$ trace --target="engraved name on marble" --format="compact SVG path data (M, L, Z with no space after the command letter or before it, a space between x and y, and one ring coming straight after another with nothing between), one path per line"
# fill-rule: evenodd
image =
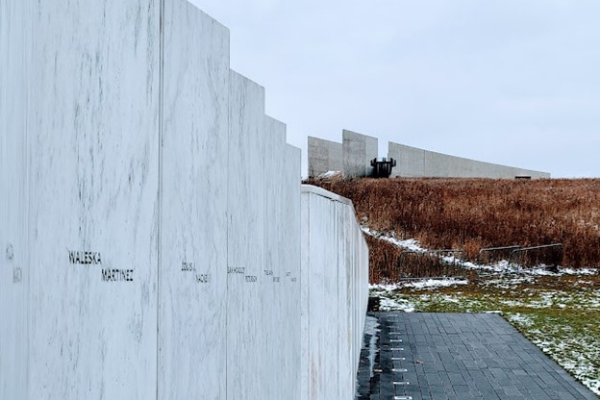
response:
M126 282L133 282L133 271L135 270L129 269L125 270L121 269L102 269L102 281L109 282L117 282L121 281Z
M245 274L245 268L241 267L228 267L228 274L241 274L241 275Z
M183 261L185 262L182 262L182 266L181 270L184 271L195 271L195 268L193 263L187 262Z
M71 264L87 265L94 264L102 264L101 257L101 252L83 251L69 251L69 260Z
M12 244L8 244L6 250L5 255L6 253L6 259L10 261L11 260L13 260L14 256L14 252Z

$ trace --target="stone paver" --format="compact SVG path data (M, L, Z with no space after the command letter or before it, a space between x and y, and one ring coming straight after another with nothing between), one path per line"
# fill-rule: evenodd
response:
M387 400L411 399L416 400L523 399L542 400L553 399L560 400L599 399L596 395L577 381L497 314L438 314L416 313L369 313L368 319L373 325L376 319L379 325L376 330L365 330L365 345L362 351L358 377L358 399Z

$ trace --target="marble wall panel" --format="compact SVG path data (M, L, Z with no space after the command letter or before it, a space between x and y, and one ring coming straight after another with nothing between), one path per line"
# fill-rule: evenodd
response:
M159 399L196 399L200 393L203 399L226 399L226 349L227 231L227 183L229 172L228 120L229 70L229 31L185 0L173 0L165 3L164 73L164 118L162 136L161 233L159 287Z
M230 74L229 135L229 167L231 172L228 181L228 200L229 218L228 225L227 328L227 392L229 398L262 398L265 383L261 381L261 368L259 364L262 359L263 340L260 336L265 308L262 289L265 283L266 247L264 236L266 220L265 195L266 142L262 137L264 126L264 89L255 83L232 70Z
M301 257L301 181L300 177L301 169L301 150L286 144L285 149L284 169L282 177L285 181L286 189L283 194L283 208L282 212L287 222L283 225L280 236L282 240L281 257L281 278L282 282L280 288L282 305L281 309L282 317L279 321L285 321L285 324L279 324L284 340L281 347L283 371L280 378L283 383L279 388L279 399L299 400L301 395L301 367L300 363L301 355L301 284L300 279Z
M29 158L29 237L28 378L28 399L64 399L151 399L156 394L157 254L159 83L159 4L151 0L112 0L69 2L50 0L36 3L25 20L32 37L28 91L27 121Z
M343 307L354 278L338 268L352 245L339 238L354 218L326 199L314 216L332 236L334 253L321 246L305 257L327 259L337 276L320 270L326 281L313 280L314 288L301 286L301 223L300 150L285 144L285 124L264 115L264 88L229 69L229 31L184 0L161 3L153 0L108 0L68 3L52 0L42 2L3 0L0 4L0 170L0 224L9 228L0 230L0 309L4 318L0 334L0 398L101 399L186 399L199 396L209 399L300 399L301 391L302 336L301 291L315 296L307 300L315 311L325 303ZM311 336L322 360L330 349L346 348L329 325L332 315L316 312ZM318 386L328 398L337 398L348 373L326 362ZM354 314L344 312L344 327L356 325L347 321ZM347 354L336 358L347 363Z
M301 399L353 398L355 390L355 380L359 357L368 295L368 256L368 249L357 222L352 204L349 200L315 187L302 185L302 267L301 271L302 285L301 291L302 303L302 344Z
M27 96L27 76L29 49L27 30L23 22L29 11L28 2L20 0L1 0L0 5L0 315L2 316L0 326L0 399L19 399L26 398L27 366L27 282L29 278L27 236L28 218L27 209L28 197L27 172L27 127L26 118Z
M265 217L263 234L264 252L264 264L259 279L261 302L264 306L261 317L258 336L259 340L259 346L258 350L266 360L270 360L274 364L266 363L259 363L255 366L260 372L260 380L263 384L261 398L270 399L276 398L281 380L282 370L274 371L271 365L279 365L283 367L281 349L284 342L283 331L279 323L284 317L282 311L281 274L281 256L280 252L285 242L280 234L285 225L286 220L282 212L282 196L285 189L285 183L282 178L285 147L285 124L265 115L259 141L264 141L265 150L264 155L264 169L261 173L265 177L262 189L264 198L263 213Z

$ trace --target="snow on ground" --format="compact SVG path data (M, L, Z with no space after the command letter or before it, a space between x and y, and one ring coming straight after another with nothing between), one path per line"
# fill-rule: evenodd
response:
M575 335L571 333L567 326L567 334L560 335L550 329L546 329L536 328L536 324L532 317L519 313L515 313L506 315L509 322L519 328L525 330L530 340L546 354L581 381L585 385L598 395L600 395L600 375L598 372L597 361L600 356L600 345L597 338L589 335Z
M598 395L600 395L600 338L596 321L577 317L600 309L599 269L576 269L559 267L558 272L551 272L543 265L528 269L503 261L488 265L480 265L445 256L444 260L478 272L478 279L472 281L456 278L405 280L370 286L371 296L379 298L379 310L384 311L425 312L487 312L500 313L544 352ZM391 233L384 233L363 227L364 233L408 250L424 253L428 251L415 239L399 240ZM565 278L568 286L543 286L541 282L559 282ZM477 285L477 290L471 291L472 285Z
M463 268L473 270L478 270L484 273L486 272L507 274L514 273L533 276L550 276L557 277L565 275L580 276L600 275L600 269L592 268L587 268L577 269L565 267L558 267L558 272L553 272L548 270L548 266L541 265L531 268L523 268L517 264L510 263L506 260L502 260L493 264L478 264L468 261L464 261L457 257L451 256L442 256L441 259L448 263L455 264ZM421 246L418 240L414 239L407 239L403 240L397 239L394 232L382 232L375 230L363 225L361 228L364 233L375 238L386 241L397 246L410 251L421 252L426 254L429 250Z
M335 177L343 175L341 171L328 171L323 173L322 173L319 175L318 175L317 179L326 179Z
M468 279L454 278L448 278L432 279L426 278L428 279L419 279L405 280L397 283L389 284L378 284L370 285L370 290L375 290L392 291L404 288L421 289L433 289L461 285L465 285L469 283Z
M418 252L426 252L427 250L419 246L419 242L415 239L401 240L396 238L394 232L383 233L369 228L365 226L361 226L362 231L366 234L373 237L386 241L399 247L401 247L407 250Z

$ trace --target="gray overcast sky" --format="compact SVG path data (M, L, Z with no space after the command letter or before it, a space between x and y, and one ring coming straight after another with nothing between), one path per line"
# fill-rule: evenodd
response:
M288 124L288 143L301 147L306 159L306 139L309 135L341 142L343 128L380 138L380 158L390 141L473 159L550 172L553 177L600 177L600 1L596 0L290 0L191 0L195 5L231 29L231 67L265 87L267 114Z

